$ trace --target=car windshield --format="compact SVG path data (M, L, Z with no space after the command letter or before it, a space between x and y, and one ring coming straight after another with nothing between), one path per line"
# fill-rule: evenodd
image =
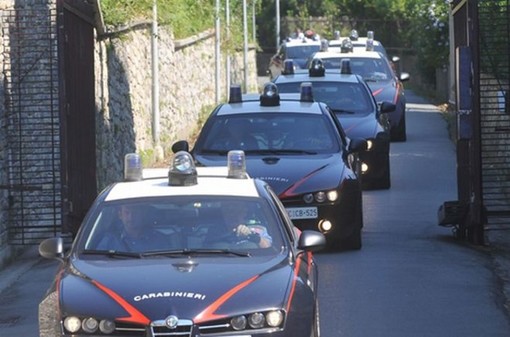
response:
M261 154L302 155L322 153L332 153L340 151L339 136L330 119L318 114L290 113L281 114L276 112L265 114L243 114L220 116L210 119L201 134L201 138L195 147L196 153L215 153L223 155L230 150L237 149L244 150L247 156L254 154Z
M376 106L370 93L361 83L329 82L320 81L316 82L312 82L314 100L326 103L332 110L347 114L364 115L375 112ZM276 83L280 93L298 93L300 90L301 82L289 82L285 83Z
M386 81L392 79L393 73L387 62L382 58L378 59L374 58L363 58L359 57L353 58L347 54L344 56L323 58L322 60L326 69L341 69L341 63L343 59L350 59L351 71L355 74L361 75L365 81Z
M307 45L303 44L305 45L287 46L286 49L286 58L291 59L305 59L307 58L314 53L319 51L320 49L320 45Z
M280 250L283 241L280 221L265 199L253 197L234 198L227 196L175 196L138 199L133 201L118 201L104 202L85 225L83 232L78 243L83 253L93 255L105 255L118 257L155 256L159 254L166 256L178 256L189 254L214 254L223 253L233 256L249 256L258 252L262 254L274 253Z

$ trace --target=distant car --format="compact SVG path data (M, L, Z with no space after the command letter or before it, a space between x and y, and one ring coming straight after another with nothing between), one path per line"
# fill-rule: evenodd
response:
M366 81L378 103L388 101L396 105L395 111L388 113L390 124L390 133L392 141L406 141L407 137L406 122L406 97L403 82L408 81L410 77L408 73L402 73L398 77L385 56L378 52L374 51L357 50L357 51L343 53L327 51L314 53L310 58L307 64L307 68L315 57L321 59L326 69L340 69L342 60L346 59L350 59L351 68L353 73L361 76Z
M286 72L272 80L278 87L279 93L296 93L300 91L301 84L307 82L312 84L314 100L326 103L338 117L348 137L353 138L365 138L369 143L367 151L358 153L362 164L362 184L364 189L387 189L391 187L390 164L390 144L389 123L387 114L395 110L395 105L389 102L383 102L379 108L368 85L359 75L352 74L346 62L341 70L330 70L326 71L320 59L316 59L317 62L305 71L296 71Z
M360 249L362 245L363 216L361 186L358 170L357 153L366 149L365 139L348 138L331 109L322 102L314 102L305 89L302 93L279 95L275 83L267 83L262 94L241 95L240 88L230 95L230 101L217 106L207 119L191 151L198 165L205 166L226 165L228 150L239 149L245 152L247 160L247 171L251 177L262 179L271 185L284 205L290 217L300 230L320 230L326 237L328 249ZM179 141L173 145L174 152L188 148L189 144L185 141Z
M65 252L62 238L47 239L40 244L39 250L42 256L61 260L53 283L39 306L40 337L73 336L277 336L319 337L318 274L313 252L325 246L325 237L317 231L299 231L292 223L279 200L266 182L248 177L243 169L242 152L233 152L230 167L195 168L190 153L179 152L175 155L172 168L152 171L146 179L140 179L136 165L126 170L128 181L113 184L101 193L90 209L70 250ZM240 215L243 209L245 223L238 225L230 220L229 215ZM133 235L135 229L141 234Z
M311 38L303 37L301 38L288 38L281 44L276 54L271 57L268 69L268 74L271 79L279 75L283 69L285 60L292 59L294 65L297 69L305 67L308 57L314 53L321 50L321 41L317 38Z

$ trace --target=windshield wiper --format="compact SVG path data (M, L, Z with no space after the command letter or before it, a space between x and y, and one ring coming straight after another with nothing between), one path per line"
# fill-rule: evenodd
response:
M336 113L349 114L355 114L356 112L348 110L342 109L332 109L332 111Z
M223 155L227 155L228 151L226 150L220 150L206 149L202 149L200 152L204 154L214 154Z
M317 154L317 152L313 151L304 150L298 149L265 149L263 150L258 150L244 151L246 152L256 154L277 154L275 155L282 154Z
M139 254L143 257L158 256L173 256L190 255L203 254L207 255L211 254L212 255L232 255L244 257L250 257L251 255L249 252L226 249L180 249L178 250L170 250L152 251L146 252Z
M92 255L105 255L111 257L124 257L141 258L143 254L136 252L129 252L113 250L86 250L82 251L83 254Z

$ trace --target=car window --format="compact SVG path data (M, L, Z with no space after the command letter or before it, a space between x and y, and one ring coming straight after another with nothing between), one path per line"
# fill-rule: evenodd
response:
M176 196L151 198L127 202L106 202L94 214L86 225L79 245L86 250L98 250L145 253L143 252L194 249L264 249L274 247L279 250L283 243L281 221L264 198L246 198L194 196ZM241 236L232 231L242 224L245 235ZM267 239L268 245L258 246L262 239Z
M383 58L379 59L369 58L351 58L347 55L343 57L336 57L326 58L322 59L324 65L326 69L341 69L341 64L342 60L348 58L350 59L351 69L352 73L362 76L364 80L372 81L385 80L389 80L392 78L393 74L391 69L387 63Z
M362 84L358 83L326 82L312 82L312 87L314 100L326 103L331 109L341 111L350 114L364 115L375 112L376 107L373 101L371 94ZM276 83L280 93L298 93L302 82L290 82L288 83Z
M247 154L278 150L297 151L303 151L307 153L329 153L338 152L340 148L336 131L330 120L323 115L316 114L290 113L281 114L277 113L261 114L257 113L256 115L246 114L231 116L217 116L209 120L200 137L194 150L199 153L228 151L235 149L242 149ZM236 129L238 136L233 136L230 128L232 123L243 126ZM252 147L244 147L243 144L253 143Z
M287 46L286 49L286 58L291 59L295 58L296 59L304 59L308 58L311 54L320 50L320 45L299 45L295 46Z

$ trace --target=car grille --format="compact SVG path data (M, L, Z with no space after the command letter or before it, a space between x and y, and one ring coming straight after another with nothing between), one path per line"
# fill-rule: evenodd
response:
M191 336L191 333L193 329L193 322L190 320L179 320L177 326L174 328L170 328L166 326L165 321L156 321L151 324L152 337L187 337Z

